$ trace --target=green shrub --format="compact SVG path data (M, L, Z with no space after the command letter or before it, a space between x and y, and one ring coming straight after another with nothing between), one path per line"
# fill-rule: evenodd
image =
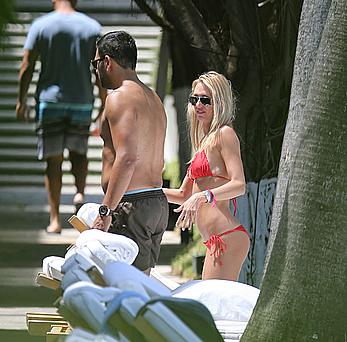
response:
M172 268L173 275L179 275L185 278L190 279L200 279L201 275L193 273L192 264L192 256L199 255L205 255L206 251L206 247L203 245L202 240L197 227L193 225L193 235L192 240L173 260L171 264Z
M180 177L179 172L180 174L179 166L179 162L178 160L174 160L170 162L166 162L163 173L163 178L170 181L170 188L178 188L180 185Z

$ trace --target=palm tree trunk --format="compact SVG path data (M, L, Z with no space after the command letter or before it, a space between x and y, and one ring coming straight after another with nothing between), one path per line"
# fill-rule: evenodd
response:
M326 1L321 10L328 12L321 37L318 41L316 59L308 59L304 68L312 72L311 81L306 82L305 91L306 101L299 117L293 114L293 110L289 113L288 124L293 125L292 120L297 120L294 148L290 149L294 160L290 163L288 180L280 185L287 183L283 203L280 209L278 227L266 273L264 277L258 302L241 341L287 341L344 341L346 337L347 298L346 275L347 256L346 251L347 231L346 227L347 217L347 97L346 87L347 81L347 13L345 0ZM306 22L306 16L310 16L316 4L310 0L306 0L304 7L309 10L303 13L303 21ZM306 38L299 40L298 50L305 47ZM313 41L309 31L307 37L308 41Z
M307 1L303 4L300 25L300 29L298 33L298 38L291 92L289 115L286 126L283 140L278 177L277 189L273 209L273 214L271 224L271 234L268 244L267 255L267 259L265 263L265 269L272 250L275 236L276 237L288 182L290 176L297 151L300 145L297 135L301 125L301 119L305 113L305 107L307 103L307 96L311 84L313 72L315 66L318 48L321 40L331 1L312 0L312 2Z

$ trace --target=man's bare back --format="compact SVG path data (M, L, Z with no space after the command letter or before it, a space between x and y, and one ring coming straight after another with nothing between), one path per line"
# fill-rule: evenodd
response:
M103 156L102 189L106 193L112 167L117 154L118 150L122 149L121 153L129 153L129 158L136 158L133 174L127 187L126 191L148 188L154 188L161 187L162 183L162 173L164 165L164 143L166 128L166 115L162 104L157 94L141 82L131 81L125 81L120 88L116 89L108 95L103 118L101 124L101 135L104 141ZM134 143L130 145L124 146L123 138Z

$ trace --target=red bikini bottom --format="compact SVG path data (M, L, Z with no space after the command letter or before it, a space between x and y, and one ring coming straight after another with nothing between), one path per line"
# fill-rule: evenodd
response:
M211 252L210 255L214 255L215 259L215 261L218 260L219 264L222 265L222 263L220 260L221 255L225 252L227 248L227 244L226 243L221 236L226 235L232 233L236 231L240 231L243 232L250 238L249 234L243 226L244 225L241 225L237 227L219 234L215 234L211 236L210 237L207 241L203 242L203 243L208 249ZM214 249L212 250L213 245Z

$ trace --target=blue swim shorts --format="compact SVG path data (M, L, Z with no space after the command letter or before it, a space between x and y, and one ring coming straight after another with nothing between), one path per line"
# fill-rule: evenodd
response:
M65 149L81 154L86 154L88 147L89 127L90 127L92 111L93 107L92 104L76 104L54 103L40 102L37 107L36 116L36 130L38 138L38 144L37 148L38 154L38 159L41 160L53 156L61 155Z

